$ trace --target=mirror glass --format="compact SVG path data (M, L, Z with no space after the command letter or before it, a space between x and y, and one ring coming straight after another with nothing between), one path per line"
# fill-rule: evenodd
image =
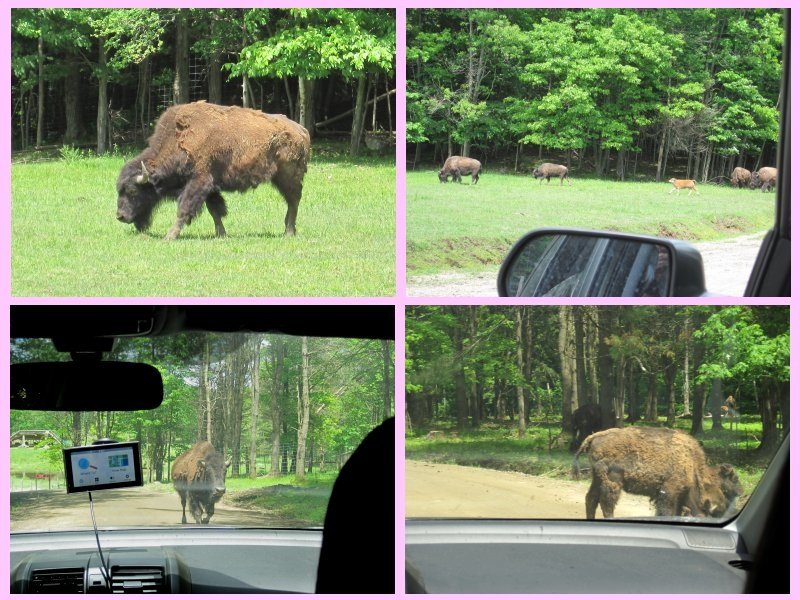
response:
M668 295L672 269L671 251L666 245L632 239L586 235L574 233L564 234L545 233L528 238L523 246L506 259L509 263L504 272L505 295L526 297L615 296L659 297Z

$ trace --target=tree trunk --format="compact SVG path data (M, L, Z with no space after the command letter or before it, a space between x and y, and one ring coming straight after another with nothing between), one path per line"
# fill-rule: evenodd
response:
M298 395L298 422L297 445L295 468L295 478L301 481L305 479L305 461L306 445L309 427L310 403L309 376L310 364L309 366L308 338L303 336L301 342L302 345L301 388Z
M84 126L82 118L80 90L81 90L80 65L74 58L68 65L68 74L64 81L64 95L66 126L63 140L65 144L72 144L78 142L83 133Z
M525 369L523 347L524 349L523 336L523 324L525 317L525 307L519 306L515 309L516 333L517 365L520 378L522 377ZM518 437L524 437L526 429L526 419L524 395L524 386L521 382L516 385L517 392L518 430Z
M298 108L299 112L298 117L299 123L308 130L309 134L313 139L315 131L314 106L314 91L315 89L314 80L303 77L298 77Z
M385 420L392 416L393 412L393 393L392 391L394 383L392 353L392 343L388 340L382 340L381 342L383 365L383 419Z
M281 474L280 459L281 454L280 449L281 434L283 426L281 406L280 402L285 352L285 344L281 337L277 337L272 340L272 379L271 383L270 412L272 429L271 436L271 457L270 476L275 477Z
M578 406L577 387L575 381L576 367L574 325L574 314L571 306L559 306L559 340L558 345L561 368L562 390L562 415L563 431L571 434L572 418L572 413Z
M249 477L253 478L257 477L258 428L257 428L260 417L260 361L261 339L258 337L254 340L253 349L251 378L252 382L252 394L250 436L249 461Z
M104 154L107 150L108 120L108 110L107 89L108 77L106 71L106 61L105 38L101 36L98 41L99 47L98 70L99 70L98 93L97 119L96 123L97 127L97 155Z
M365 73L360 73L358 80L356 99L356 104L351 132L350 149L350 157L358 156L360 148L361 140L363 133L363 121L365 113L366 93L367 82Z
M39 147L43 145L44 125L45 87L44 72L44 61L43 38L41 34L38 39L37 51L38 73L37 123L36 138L36 146ZM101 44L102 47L102 39Z
M188 20L188 9L179 9L176 18L175 51L175 74L173 82L173 96L174 104L184 104L189 102L190 98L189 63L189 43Z
M139 73L138 82L137 105L138 105L137 118L137 122L142 141L147 139L149 132L149 103L150 93L149 76L151 60L148 55L139 65L138 72Z

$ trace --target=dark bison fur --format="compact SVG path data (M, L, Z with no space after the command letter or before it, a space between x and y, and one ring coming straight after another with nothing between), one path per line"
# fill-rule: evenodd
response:
M732 170L730 181L731 181L731 185L737 188L745 188L749 186L752 175L750 171L742 167L737 167Z
M215 505L222 497L226 491L225 482L227 468L230 464L230 460L225 460L223 456L216 451L210 442L204 441L196 444L190 449L175 459L172 469L172 478L174 487L180 496L183 513L182 518L182 523L187 523L186 512L186 504L188 499L191 514L197 524L209 522L215 511Z
M550 177L558 177L560 180L560 184L563 185L563 181L566 179L569 185L572 185L568 177L568 169L566 166L550 163L543 163L543 164L535 168L532 174L534 178L541 179L540 184L546 179L549 185Z
M199 214L205 203L215 223L216 235L221 237L226 234L222 219L228 213L221 191L244 191L270 181L279 191L287 203L284 235L294 235L297 212L310 153L310 138L306 129L282 115L269 115L259 111L234 106L224 107L202 101L168 108L160 117L146 149L123 167L117 181L118 202L117 219L125 223L133 223L138 231L149 229L153 211L162 198L173 197L178 199L177 219L165 239L176 239L183 228Z
M438 172L438 176L441 183L446 183L449 177L452 177L452 181L460 183L462 175L471 175L471 182L475 185L478 181L482 166L478 160L466 157L456 156L450 156L445 162L442 169Z
M778 172L776 168L772 167L763 167L757 171L753 171L751 175L750 184L751 190L760 187L762 192L771 192L774 187L775 189L777 182L777 176Z
M591 403L580 407L573 412L572 417L572 423L573 441L571 447L573 451L590 435L603 429L602 424L602 415L600 405Z
M724 517L734 508L735 500L743 492L738 477L730 465L708 466L704 452L698 441L685 432L663 428L630 427L603 431L590 435L580 446L573 462L573 476L577 479L579 471L578 460L582 453L587 453L591 462L592 482L585 499L587 519L594 519L597 507L601 507L604 518L612 518L622 491L647 496L655 506L657 516Z

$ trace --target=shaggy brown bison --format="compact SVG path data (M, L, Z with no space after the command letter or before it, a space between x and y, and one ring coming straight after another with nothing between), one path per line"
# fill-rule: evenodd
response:
M776 186L778 170L773 167L763 167L757 171L753 171L751 175L750 184L751 190L760 187L762 192L771 192Z
M178 201L177 220L164 239L176 239L184 226L190 223L206 205L214 221L217 237L226 235L222 219L228 212L221 191L244 191L270 180L286 200L285 235L295 235L295 223L310 152L310 138L306 129L282 115L269 115L259 111L234 106L226 107L201 102L170 107L160 117L146 149L123 167L117 182L118 200L117 219L125 223L133 223L138 231L145 231L150 225L154 208L164 197L176 197Z
M661 428L629 427L602 431L591 435L580 445L573 462L573 476L577 479L579 471L578 460L581 453L587 453L591 462L592 482L585 499L587 519L594 519L598 503L605 518L613 518L615 507L622 491L648 496L655 506L657 516L680 516L723 517L734 505L735 500L742 492L737 475L731 466L726 464L715 467L707 466L705 454L697 440L683 431Z
M172 469L172 476L173 484L180 497L183 511L182 518L182 523L187 523L186 512L187 498L191 514L197 524L209 522L214 513L215 505L225 493L226 470L230 464L230 460L226 461L222 455L217 452L209 442L204 441L196 444L190 449L175 459Z
M576 449L588 436L602 429L602 415L600 406L597 404L590 403L576 409L572 415L572 421L573 441L571 445L571 449Z
M677 191L679 196L679 191L682 189L689 189L688 195L691 195L692 191L699 195L699 193L696 188L696 181L691 179L687 180L672 178L668 180L673 186L669 193L670 194Z
M730 177L731 185L737 188L741 188L748 187L750 183L751 177L751 172L743 167L737 167L733 169Z
M471 175L472 180L472 184L477 184L482 166L478 160L466 157L456 156L450 156L445 162L442 169L438 172L438 176L441 183L446 183L452 175L452 181L460 183L462 175Z
M540 184L546 179L549 185L550 177L558 177L560 180L560 184L563 185L563 181L566 179L571 186L571 182L568 177L568 170L566 166L550 163L543 163L543 164L535 168L532 174L534 178L541 179Z

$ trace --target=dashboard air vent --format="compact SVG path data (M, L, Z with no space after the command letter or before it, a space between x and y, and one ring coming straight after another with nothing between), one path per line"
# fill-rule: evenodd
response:
M748 560L729 560L729 565L735 568L747 571L751 570L753 567L753 562Z
M42 569L34 571L31 580L31 593L50 593L54 594L71 593L84 593L84 569L79 567L77 568L55 569Z
M113 593L155 593L168 592L165 585L163 568L157 567L138 567L118 566L112 568L111 576Z

